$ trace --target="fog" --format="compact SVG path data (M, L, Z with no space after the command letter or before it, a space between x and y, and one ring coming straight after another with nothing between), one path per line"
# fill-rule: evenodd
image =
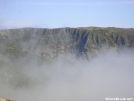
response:
M1 97L10 99L16 101L72 101L104 101L106 97L116 97L120 98L121 97L125 98L130 97L134 97L134 86L133 88L134 82L134 72L133 74L134 68L134 58L133 49L124 49L120 51L112 50L106 50L102 52L94 58L89 61L84 60L80 59L77 59L71 54L66 55L51 62L40 65L37 64L34 59L31 59L29 63L27 64L16 64L12 63L9 59L1 55L0 58L2 61L0 71L0 95Z

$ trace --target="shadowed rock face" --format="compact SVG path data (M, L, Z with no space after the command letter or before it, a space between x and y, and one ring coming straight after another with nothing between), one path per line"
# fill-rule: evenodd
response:
M118 49L123 47L127 47L129 48L134 47L134 29L130 28L131 29L117 28L111 28L113 27L105 28L94 27L91 27L87 28L63 28L53 29L33 28L11 29L7 30L1 30L0 33L0 53L5 55L9 57L9 58L16 59L22 57L28 56L35 57L35 56L41 58L43 61L51 59L59 56L59 54L63 54L70 53L74 54L78 57L84 58L88 60L98 52L103 47L107 48L111 48L113 47Z

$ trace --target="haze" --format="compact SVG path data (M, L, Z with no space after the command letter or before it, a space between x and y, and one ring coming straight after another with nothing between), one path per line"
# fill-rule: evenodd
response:
M129 97L131 98L133 97L134 89L133 87L134 83L133 79L134 77L134 73L133 75L134 67L133 69L134 64L133 60L134 60L133 50L129 50L125 49L119 52L118 52L113 49L114 50L108 51L102 52L102 53L90 61L90 62L82 60L81 59L77 60L72 56L74 55L68 55L62 58L57 59L50 63L49 62L41 65L36 64L35 60L31 59L29 64L25 64L21 65L21 63L16 65L17 64L12 64L12 62L6 58L1 56L1 60L2 58L5 63L0 69L0 95L3 97L11 99L17 101L25 101L23 100L32 101L42 100L53 101L87 101L91 100L96 101L104 101L106 97L112 97L125 98Z
M58 0L0 0L0 97L9 99L15 101L105 101L105 98L134 98L134 59L134 1L132 0ZM94 26L96 27L89 27ZM59 29L52 29L57 28Z

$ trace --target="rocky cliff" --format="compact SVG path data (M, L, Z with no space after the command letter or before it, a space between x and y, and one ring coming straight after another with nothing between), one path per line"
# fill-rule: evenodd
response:
M87 59L88 60L92 57L100 50L104 47L108 49L113 47L117 49L124 47L128 47L129 48L134 47L134 29L132 28L128 29L120 28L109 27L107 28L91 27L88 27L84 28L59 28L55 29L35 28L25 28L17 29L1 30L0 33L0 53L10 58L15 59L22 57L28 56L29 54L33 57L38 57L44 61L51 59L52 59L59 56L59 54L66 54L68 53L75 54L75 56Z

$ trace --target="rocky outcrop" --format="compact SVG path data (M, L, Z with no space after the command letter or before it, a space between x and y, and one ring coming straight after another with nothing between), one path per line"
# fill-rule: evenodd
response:
M0 101L14 101L12 100L6 99L4 98L0 98Z

